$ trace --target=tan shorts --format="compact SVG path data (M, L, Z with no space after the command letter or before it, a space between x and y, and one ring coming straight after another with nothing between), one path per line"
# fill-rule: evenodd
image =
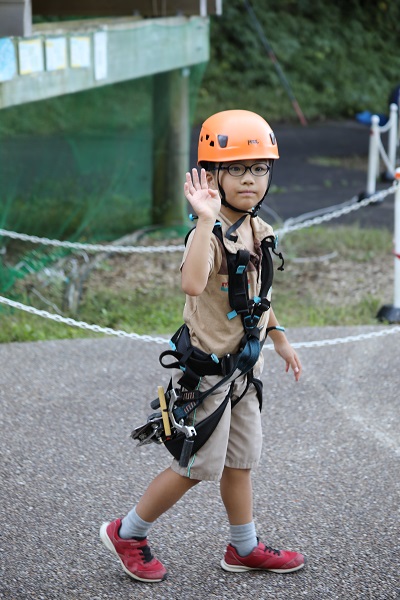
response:
M243 469L251 469L257 466L260 458L262 442L261 419L258 400L254 385L250 384L246 393L232 410L230 401L229 402L215 430L207 441L194 456L190 458L188 467L184 468L179 466L178 461L173 460L171 467L175 472L192 479L215 481L220 481L224 467ZM197 408L193 416L195 425L214 412L223 401L228 393L231 383L223 385L207 398L201 406ZM233 403L244 391L247 384L247 378L244 374L234 381L231 396ZM200 390L204 391L214 385L221 378L217 376L207 376L201 380Z

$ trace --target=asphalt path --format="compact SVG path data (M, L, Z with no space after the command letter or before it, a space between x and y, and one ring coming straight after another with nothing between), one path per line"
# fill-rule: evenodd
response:
M255 598L281 600L316 599L394 599L399 597L398 553L399 549L399 457L400 453L398 352L399 333L360 342L301 350L305 373L298 384L285 371L280 357L266 348L263 459L260 467L254 474L255 516L259 537L269 545L301 550L309 561L304 570L291 574L254 573L235 574L223 572L219 564L230 535L217 484L201 483L155 525L149 538L153 549L169 570L169 579L159 584L137 583L126 576L111 553L101 543L97 534L101 523L124 515L138 499L152 477L169 464L169 456L164 448L154 445L137 449L129 436L131 429L144 421L148 413L147 403L156 396L156 386L168 381L156 358L164 346L114 338L107 338L0 345L1 375L1 528L0 547L2 559L0 598L11 599L114 600L118 598L188 600ZM300 329L287 332L293 342L379 331L382 326L350 328Z
M352 120L337 122L322 122L306 126L278 125L274 128L279 145L280 157L275 166L273 178L273 193L268 196L266 204L284 220L304 213L339 204L360 196L366 191L369 142L369 128ZM331 220L330 225L352 224L393 229L394 203L394 196L390 195L383 203L374 204L336 220ZM377 191L390 186L390 181L378 180ZM382 142L387 151L387 134L382 134ZM383 175L385 169L382 162L380 170ZM268 213L263 213L266 218Z

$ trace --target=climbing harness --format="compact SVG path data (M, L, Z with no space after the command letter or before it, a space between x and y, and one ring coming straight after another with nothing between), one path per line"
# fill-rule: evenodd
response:
M170 339L170 349L162 352L159 358L160 364L165 368L180 369L182 374L178 382L178 387L172 387L172 377L165 393L162 387L158 389L158 398L151 402L151 408L156 411L148 417L146 424L136 428L131 435L133 439L138 440L139 446L153 442L164 444L168 450L179 462L180 466L186 467L190 459L204 444L216 428L231 397L233 382L241 375L247 375L246 388L241 397L235 400L232 407L245 395L251 383L255 386L261 411L262 403L262 382L253 376L253 368L259 357L262 346L269 332L274 329L285 330L280 327L266 327L264 339L260 341L259 321L264 312L270 310L270 302L267 296L272 284L273 276L273 264L271 251L282 260L278 270L284 270L284 262L282 254L276 251L276 239L272 234L261 241L262 262L260 296L249 298L247 270L250 262L250 251L241 248L235 253L228 251L224 244L221 224L217 221L212 231L223 247L227 261L229 286L228 287L230 311L227 315L227 319L241 318L244 332L238 352L218 357L214 354L208 354L192 345L188 328L184 323ZM191 417L206 398L224 384L230 385L229 390L220 406L210 415L195 426ZM203 376L220 375L218 382L207 390L200 392L199 387ZM238 239L229 228L225 235L231 242ZM172 358L174 362L165 362L168 357Z

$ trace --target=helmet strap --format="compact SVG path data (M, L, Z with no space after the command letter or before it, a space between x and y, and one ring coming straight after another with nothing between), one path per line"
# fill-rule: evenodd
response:
M265 193L263 197L255 207L253 207L252 217L256 217L269 191L271 185L272 179L272 175L273 171L274 161L272 161L271 164L269 178L268 185Z
M242 214L249 215L253 216L253 210L249 211L244 211L233 206L227 202L225 193L221 185L219 180L220 178L220 165L219 163L217 173L217 177L218 189L220 194L221 200L221 204L226 207L235 212Z
M238 236L233 234L240 226L242 224L249 214L247 212L241 216L231 227L229 227L225 235L226 238L231 241L235 242L238 240Z

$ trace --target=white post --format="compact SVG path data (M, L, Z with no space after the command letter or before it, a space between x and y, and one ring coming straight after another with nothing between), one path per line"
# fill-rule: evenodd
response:
M223 12L222 5L222 0L216 0L216 14L217 16L221 16Z
M399 187L396 191L395 195L394 216L394 308L400 310L400 184ZM400 169L396 169L395 177L399 183L400 181Z
M375 193L379 166L379 136L380 138L379 124L380 120L378 115L372 115L371 119L371 123L369 147L368 167L366 196L367 197Z
M395 178L399 184L399 186L396 190L395 194L394 211L394 283L394 290L393 305L385 305L380 308L377 314L377 319L383 321L391 323L400 323L400 168L395 170Z
M200 0L200 16L203 17L207 17L207 0Z
M396 166L397 135L398 129L398 107L394 102L390 106L390 118L389 116L390 126L388 136L388 155L389 163L392 169L391 173L387 173L390 177L394 177Z

